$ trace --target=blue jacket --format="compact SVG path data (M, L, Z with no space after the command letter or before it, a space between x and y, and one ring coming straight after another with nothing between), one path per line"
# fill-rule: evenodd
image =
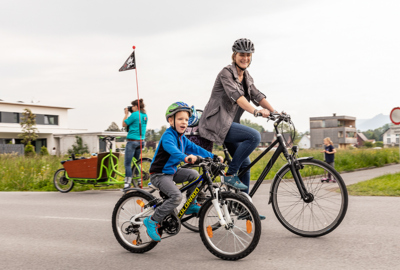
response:
M180 135L171 127L166 130L162 136L158 146L155 153L150 169L150 174L154 173L175 174L177 170L177 166L190 154L194 155L198 155L202 157L214 157L214 154L211 153L198 146L186 138L183 134Z

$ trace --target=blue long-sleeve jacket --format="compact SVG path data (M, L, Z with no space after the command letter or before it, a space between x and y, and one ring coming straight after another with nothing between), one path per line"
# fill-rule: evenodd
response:
M202 157L214 157L214 154L211 153L198 146L189 140L183 135L180 135L171 127L166 130L162 136L158 146L155 153L150 169L150 174L156 173L175 174L177 170L177 166L185 159L187 155L198 155Z

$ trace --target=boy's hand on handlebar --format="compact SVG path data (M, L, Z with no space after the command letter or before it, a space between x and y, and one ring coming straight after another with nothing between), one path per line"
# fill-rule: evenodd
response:
M224 158L222 156L218 156L218 158L219 158L221 163L225 162L224 161Z
M193 155L188 155L185 159L184 161L187 163L193 164L197 161L197 157Z

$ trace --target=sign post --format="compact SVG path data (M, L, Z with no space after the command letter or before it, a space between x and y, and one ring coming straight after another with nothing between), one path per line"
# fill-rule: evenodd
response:
M400 107L397 107L393 108L390 114L390 119L392 122L394 124L398 126L394 131L395 134L399 134L399 155L400 153L400 120Z

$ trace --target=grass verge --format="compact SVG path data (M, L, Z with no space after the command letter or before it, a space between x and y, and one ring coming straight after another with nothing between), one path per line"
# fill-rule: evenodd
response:
M370 180L364 181L347 187L349 195L360 196L400 196L400 173L393 174L389 174L374 178Z

